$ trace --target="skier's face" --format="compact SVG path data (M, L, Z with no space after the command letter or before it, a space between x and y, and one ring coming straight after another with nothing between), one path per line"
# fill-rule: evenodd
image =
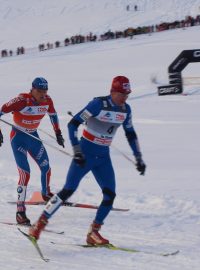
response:
M128 97L128 94L126 94L118 92L111 92L111 96L112 100L115 104L119 106L123 106L125 103Z
M34 97L37 102L42 102L46 100L47 90L43 90L35 88L32 88L31 93L33 97Z

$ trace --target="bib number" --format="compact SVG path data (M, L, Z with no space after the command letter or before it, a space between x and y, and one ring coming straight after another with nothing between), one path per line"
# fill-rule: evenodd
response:
M111 134L113 132L114 128L114 126L110 126L112 127L108 128L107 133Z

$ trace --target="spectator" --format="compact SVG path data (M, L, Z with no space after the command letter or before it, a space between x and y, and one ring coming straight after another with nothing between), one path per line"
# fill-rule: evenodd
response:
M55 42L55 47L58 48L60 47L60 42L58 41Z

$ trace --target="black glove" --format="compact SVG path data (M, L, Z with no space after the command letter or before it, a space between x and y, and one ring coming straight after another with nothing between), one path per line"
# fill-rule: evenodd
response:
M84 167L84 166L86 162L85 156L84 155L81 150L80 145L75 145L74 147L73 145L74 156L73 160L75 160L73 161L82 167Z
M145 174L146 166L142 159L143 158L138 157L140 158L136 158L136 167L137 169L140 173L140 175L144 175Z
M64 147L62 148L66 147L64 145L64 141L65 141L61 133L61 130L58 130L56 133L57 143L62 146Z
M48 192L48 194L41 194L44 201L47 202L51 199L52 196L53 198L54 194L52 192Z
M3 135L0 129L0 148L2 146L3 142Z

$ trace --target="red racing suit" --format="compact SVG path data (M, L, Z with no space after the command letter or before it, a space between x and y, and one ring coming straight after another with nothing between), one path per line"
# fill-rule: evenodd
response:
M27 134L23 133L19 129L39 138L37 131L37 129L43 117L47 114L49 115L55 133L61 133L57 114L55 110L53 102L50 96L47 95L45 101L38 103L33 96L29 93L22 93L8 102L3 105L0 112L1 114L12 113L14 123L17 128L12 128L10 136L12 148L17 165L19 173L19 178L17 191L18 195L18 201L17 205L18 211L25 211L25 207L24 203L26 196L26 191L27 187L30 177L30 169L27 157L27 153L29 153L38 165L41 171L41 178L42 194L47 196L50 191L50 187L49 185L50 181L51 169L49 163L49 159L45 148L41 141L35 139Z

